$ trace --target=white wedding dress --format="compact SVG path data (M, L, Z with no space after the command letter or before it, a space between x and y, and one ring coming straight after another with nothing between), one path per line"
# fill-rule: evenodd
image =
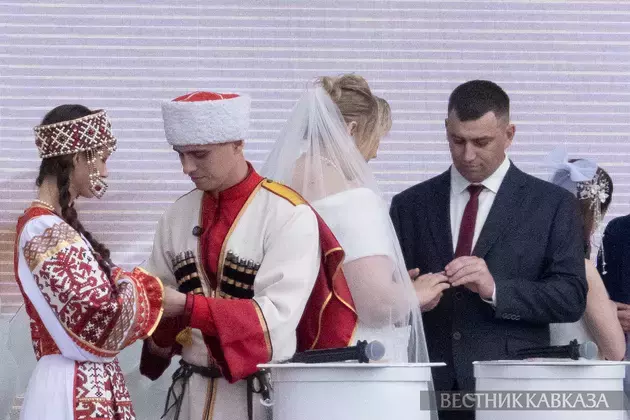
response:
M365 257L378 256L386 256L393 266L395 259L394 245L388 240L392 237L388 234L387 205L375 192L368 188L355 188L331 195L311 203L311 204L330 228L345 252L344 266ZM383 343L386 348L385 360L390 362L403 363L408 362L408 353L407 346L410 335L410 326L394 326L395 322L386 322L386 326L370 327L361 321L361 311L359 311L359 323L353 340L377 340ZM361 281L376 282L393 282L393 279L373 278L375 274L370 268L375 268L373 259L369 267L363 271ZM354 279L348 279L351 286ZM346 272L347 277L353 274Z

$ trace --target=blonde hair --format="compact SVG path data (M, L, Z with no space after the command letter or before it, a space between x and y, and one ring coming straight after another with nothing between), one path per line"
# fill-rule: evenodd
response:
M354 136L357 147L366 160L377 147L382 131L379 122L379 106L377 98L373 95L366 80L360 76L352 74L347 74L339 77L330 77L326 76L319 78L319 82L324 89L328 93L339 109L346 123L349 124L354 121L356 125Z
M390 131L392 126L392 122L391 109L389 103L384 99L380 97L376 97L378 108L378 122L380 130L380 135L381 137L385 135Z

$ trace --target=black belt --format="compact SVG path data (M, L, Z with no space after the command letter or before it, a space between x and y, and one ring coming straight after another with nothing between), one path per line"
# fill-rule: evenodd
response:
M221 370L217 366L205 367L193 365L186 362L183 359L179 361L180 367L172 374L172 383L168 390L167 397L163 414L161 418L165 417L171 409L175 408L174 420L178 420L180 414L184 396L188 382L193 373L198 374L206 378L210 379L223 377ZM263 400L270 401L271 386L269 382L268 373L263 370L255 373L247 378L247 393L248 415L249 420L253 420L253 393L261 394ZM178 396L175 389L176 384L181 381L182 385L181 393ZM170 404L171 396L174 401Z
M271 392L272 388L269 380L268 371L264 370L260 370L246 378L247 382L247 393L248 415L248 420L253 420L253 393L261 394L261 399L267 402L271 403ZM267 413L268 418L272 418L271 413ZM269 411L271 406L266 406ZM255 386L257 382L258 387Z
M210 379L223 377L221 370L217 366L205 367L193 365L186 362L183 359L179 361L180 367L172 374L172 383L168 390L167 397L163 414L161 418L164 418L171 409L175 408L174 420L178 420L180 413L183 400L188 382L191 376L195 373ZM182 386L181 392L178 396L175 389L176 384L181 381ZM174 401L170 404L171 396Z

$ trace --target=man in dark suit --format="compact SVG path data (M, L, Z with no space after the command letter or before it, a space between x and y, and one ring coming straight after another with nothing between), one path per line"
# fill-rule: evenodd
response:
M598 256L597 266L611 299L617 303L619 320L625 332L630 334L630 215L616 218L610 221L605 230L603 238L603 245Z
M451 285L436 302L424 308L423 319L431 361L445 361L449 366L434 370L435 390L474 391L473 361L511 358L511 351L526 347L549 344L549 323L578 321L585 309L587 288L585 271L581 223L576 200L568 191L523 173L507 158L506 151L513 139L515 128L509 118L509 97L499 86L491 82L476 80L465 83L454 90L449 99L446 131L453 164L446 172L396 195L392 201L391 212L408 268L442 277ZM473 418L460 412L452 418ZM441 412L441 418L447 418L447 412ZM426 281L419 277L416 282Z

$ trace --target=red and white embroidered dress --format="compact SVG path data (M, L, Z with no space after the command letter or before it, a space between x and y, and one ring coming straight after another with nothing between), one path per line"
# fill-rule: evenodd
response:
M149 336L160 321L162 311L163 289L159 279L138 268L129 273L115 267L110 277L100 267L96 257L88 243L81 235L56 214L42 207L30 207L18 220L14 262L15 274L25 301L26 312L29 316L33 346L38 362L28 386L21 414L21 420L79 420L88 419L111 420L131 420L135 418L127 388L116 357L121 350L135 341Z

